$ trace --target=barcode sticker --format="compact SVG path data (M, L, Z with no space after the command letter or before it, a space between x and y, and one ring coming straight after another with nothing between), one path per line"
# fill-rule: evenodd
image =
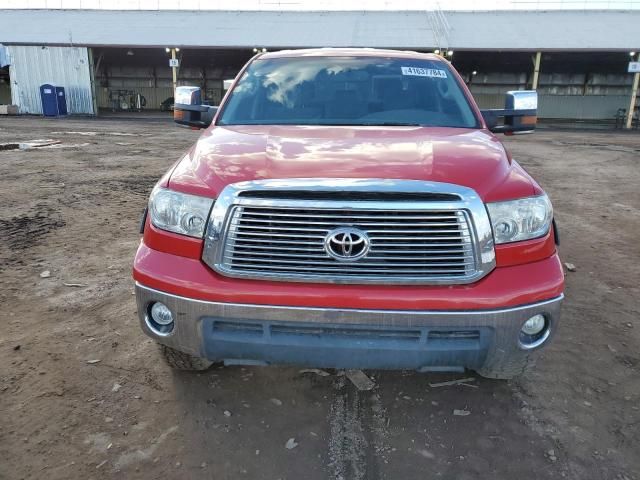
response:
M447 78L446 71L437 69L429 69L417 67L405 67L401 67L402 75L417 76L439 78Z

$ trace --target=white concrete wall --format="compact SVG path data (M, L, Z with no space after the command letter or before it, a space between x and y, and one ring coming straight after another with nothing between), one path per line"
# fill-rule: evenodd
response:
M444 12L450 28L447 36L434 34L434 13L418 11L327 11L323 12L301 11L113 11L78 10L0 10L0 43L99 46L132 46L251 47L258 46L270 48L338 46L425 49L444 46L460 49L503 50L640 50L640 36L637 29L640 24L640 10L614 11L511 11Z

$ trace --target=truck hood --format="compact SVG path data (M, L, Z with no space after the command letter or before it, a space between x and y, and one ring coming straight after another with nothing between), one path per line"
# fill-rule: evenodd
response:
M247 180L295 178L373 178L425 180L458 184L472 188L486 201L527 196L536 193L537 188L521 167L509 159L502 144L489 131L452 128L407 127L370 127L266 126L253 126L213 127L204 132L196 144L176 167L169 180L170 187L190 193L216 195L228 184Z

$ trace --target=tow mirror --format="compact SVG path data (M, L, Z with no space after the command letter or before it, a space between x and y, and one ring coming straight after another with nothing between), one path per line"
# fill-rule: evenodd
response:
M508 135L516 133L530 133L534 131L537 121L537 92L533 90L524 90L520 91L510 91L505 94L505 109L498 109L482 110L482 114L489 130L496 133L504 133ZM498 119L503 118L502 124Z
M199 129L206 128L211 124L218 107L203 104L202 99L201 87L189 86L176 87L174 110L174 121L179 124Z

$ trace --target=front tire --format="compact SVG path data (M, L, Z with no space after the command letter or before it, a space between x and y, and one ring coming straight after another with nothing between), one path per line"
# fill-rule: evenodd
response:
M204 358L195 356L190 354L176 350L170 347L160 344L160 351L166 362L171 368L184 371L203 371L208 369L214 363Z
M477 372L481 376L486 378L506 380L510 380L523 375L532 368L534 363L531 352L523 352L522 354L496 358L492 360L488 360Z

